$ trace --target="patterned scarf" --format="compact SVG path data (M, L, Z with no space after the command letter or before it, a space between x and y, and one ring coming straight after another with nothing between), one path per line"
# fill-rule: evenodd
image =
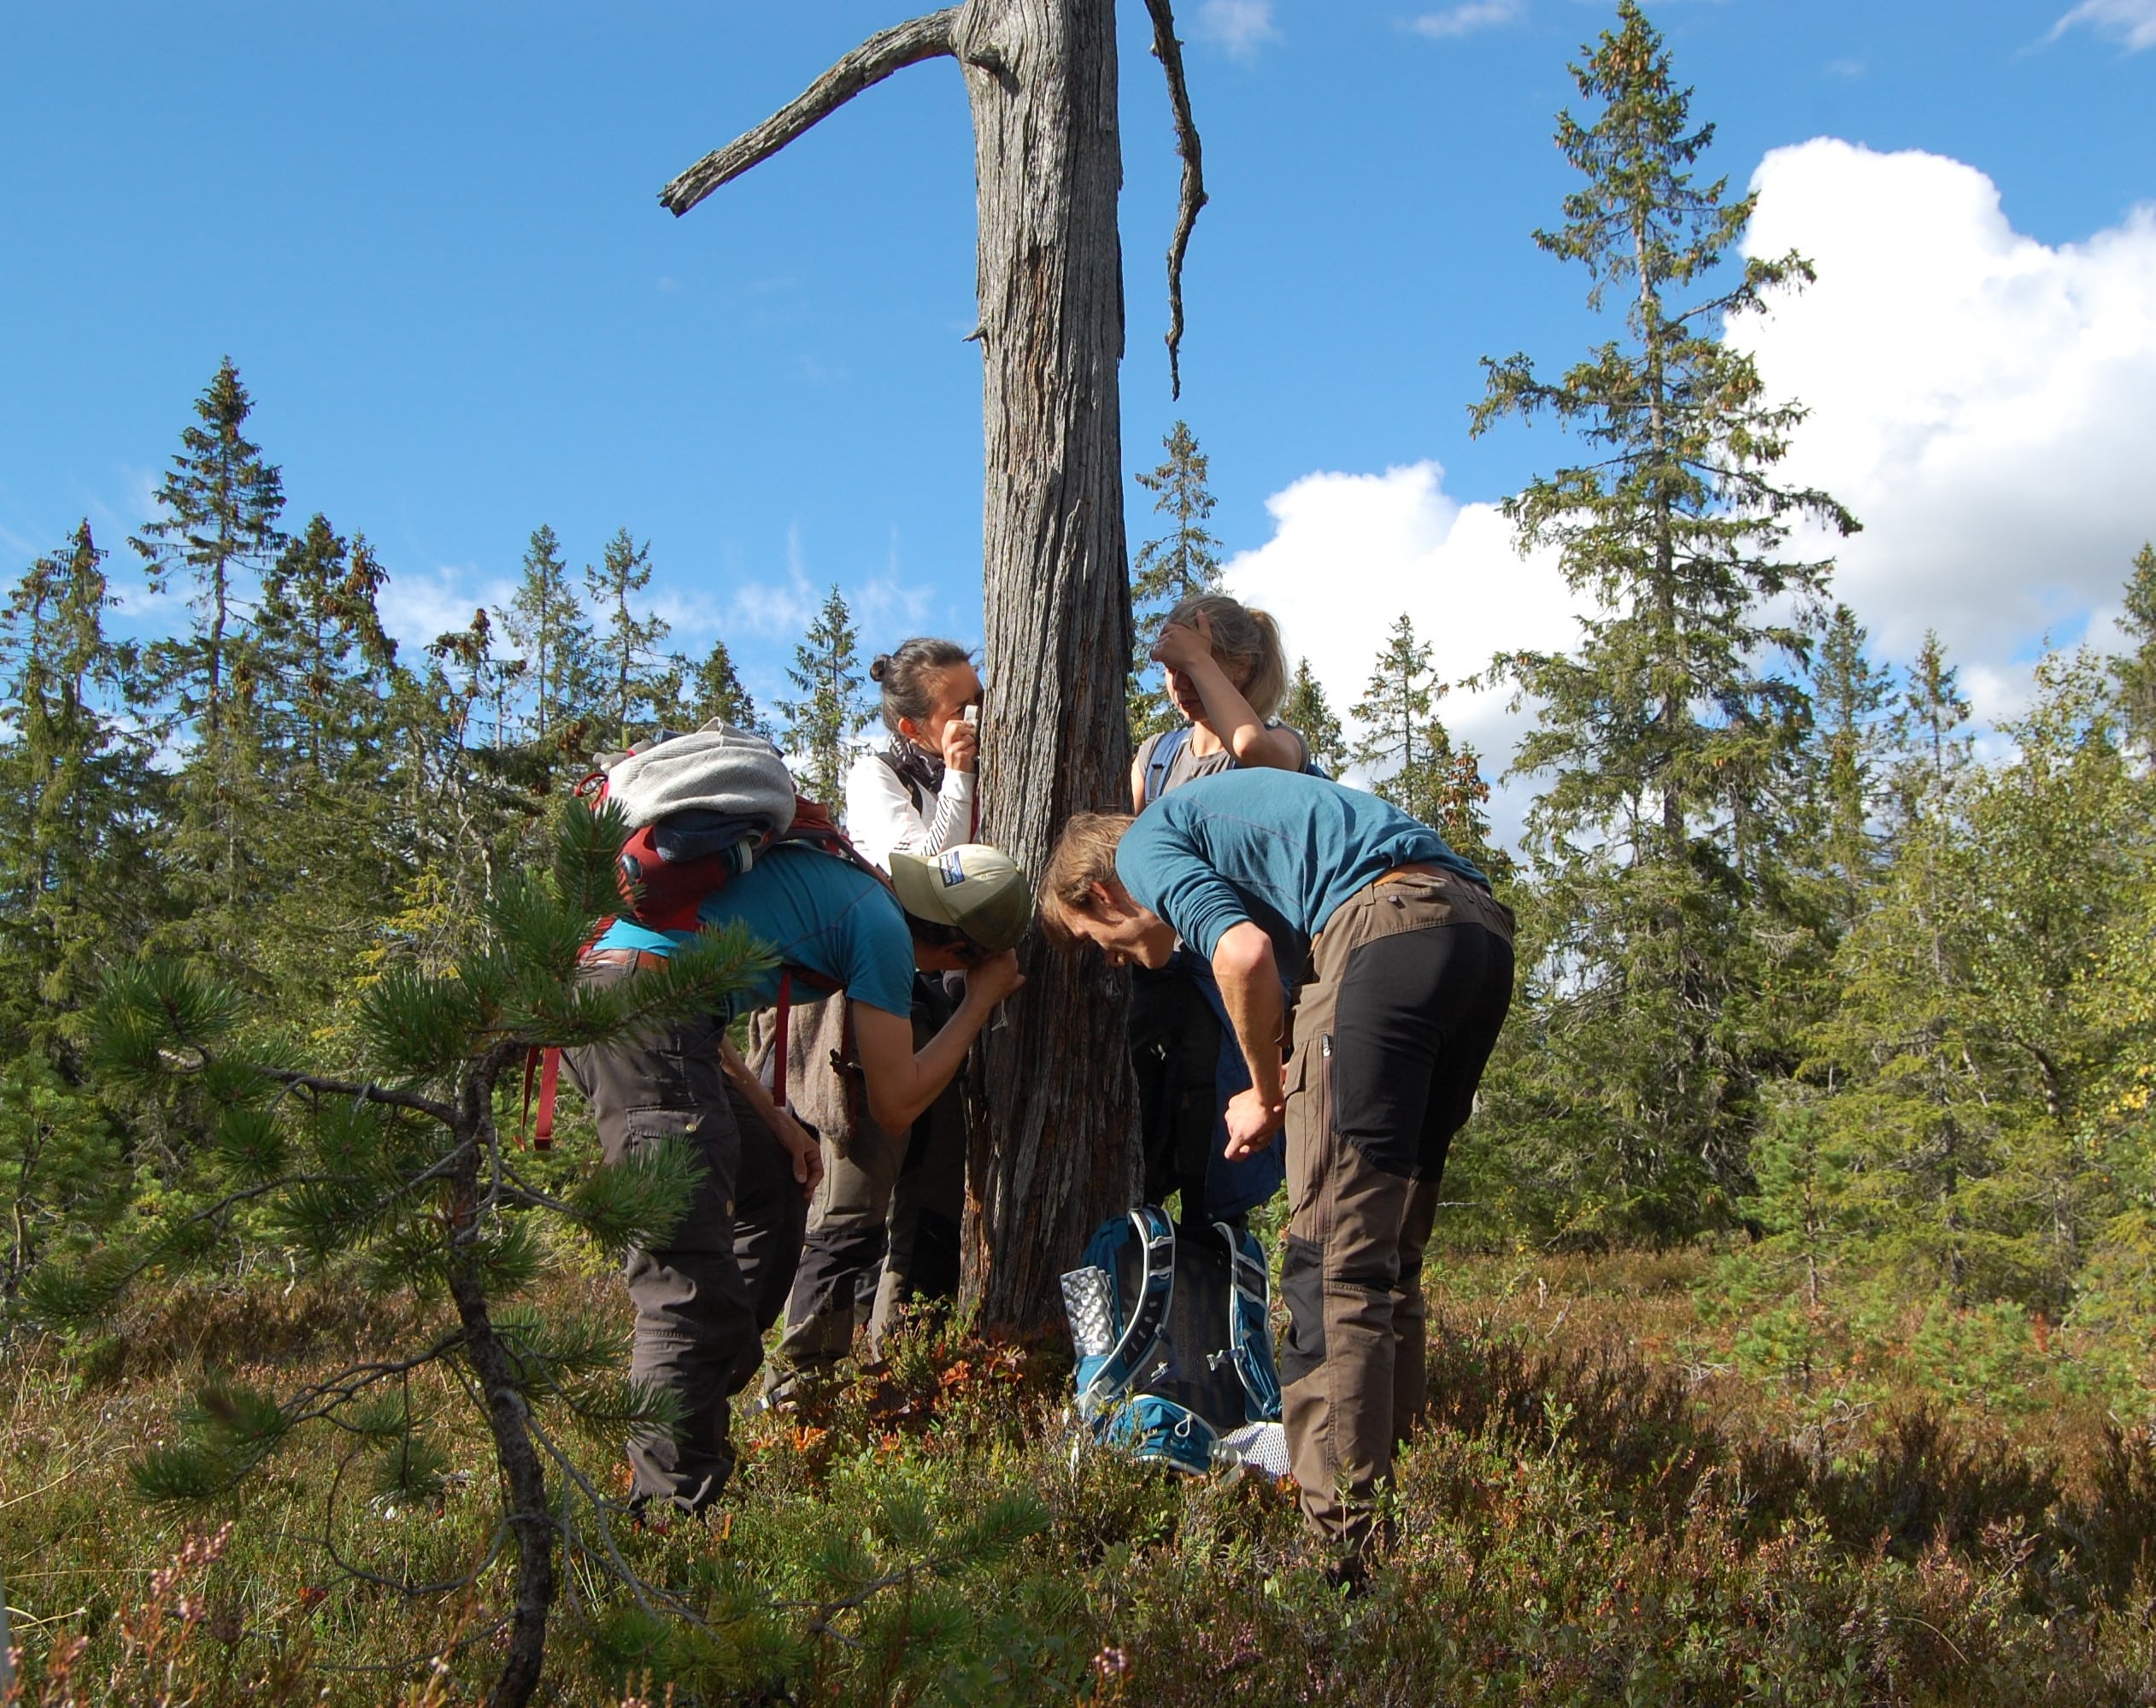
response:
M902 736L894 736L883 757L900 778L917 796L916 807L925 814L931 803L941 794L946 769L941 757L928 754Z

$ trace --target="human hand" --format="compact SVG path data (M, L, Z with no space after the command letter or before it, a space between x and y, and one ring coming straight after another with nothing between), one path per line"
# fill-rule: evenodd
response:
M1240 1161L1266 1148L1284 1120L1284 1102L1268 1102L1255 1088L1247 1088L1235 1094L1225 1106L1225 1118L1229 1136L1224 1153L1227 1160Z
M1188 672L1201 663L1211 660L1213 654L1209 621L1202 612L1197 613L1194 625L1170 623L1163 625L1160 637L1149 650L1150 658L1171 669Z
M961 716L954 716L945 724L941 738L942 756L947 769L969 773L976 771L979 739L978 725Z
M805 1197L812 1200L825 1170L820 1142L788 1110L775 1107L769 1125L790 1159L795 1179L802 1185Z
M966 1001L992 1007L1023 986L1025 981L1014 950L1006 950L994 954L966 971Z

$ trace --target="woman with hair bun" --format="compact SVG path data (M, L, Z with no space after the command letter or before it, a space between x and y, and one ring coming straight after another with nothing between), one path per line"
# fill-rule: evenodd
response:
M1178 951L1165 968L1133 970L1129 1048L1138 1083L1147 1200L1156 1203L1179 1194L1178 1219L1189 1229L1238 1218L1277 1191L1284 1174L1279 1147L1232 1162L1225 1155L1225 1111L1229 1100L1251 1083L1210 968L1203 959ZM1243 767L1300 772L1309 766L1308 747L1301 734L1272 717L1287 694L1289 668L1275 619L1222 593L1188 596L1169 611L1150 655L1164 666L1168 695L1187 721L1142 743L1131 772L1134 813L1194 779Z
M824 1130L824 1175L813 1204L773 1372L773 1398L785 1399L794 1379L824 1376L851 1350L856 1329L866 1328L872 1357L896 1307L917 1294L934 1301L956 1294L966 1147L963 1098L953 1084L907 1130L891 1133L873 1123L844 1081L855 1053L839 1017L827 1013L796 1022L802 1076L825 1093L814 1110ZM929 860L976 841L978 676L966 649L948 639L913 637L871 662L890 743L861 755L847 777L846 830L859 853L888 872L895 854ZM915 977L912 1018L917 1039L932 1037L963 998L938 976Z
M881 689L881 715L891 738L884 748L862 754L848 775L846 800L847 829L857 848L879 867L888 868L893 850L927 857L973 839L977 814L978 713L983 687L968 651L954 641L915 637L872 660L869 676Z

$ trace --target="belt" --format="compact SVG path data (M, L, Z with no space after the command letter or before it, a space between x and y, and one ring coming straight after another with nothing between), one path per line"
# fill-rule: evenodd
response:
M1401 880L1410 877L1425 875L1438 877L1458 876L1436 863L1418 861L1405 863L1390 869L1371 881L1374 883L1381 884Z
M633 948L589 949L579 959L580 966L601 967L627 967L637 970L665 964L668 957L649 950Z

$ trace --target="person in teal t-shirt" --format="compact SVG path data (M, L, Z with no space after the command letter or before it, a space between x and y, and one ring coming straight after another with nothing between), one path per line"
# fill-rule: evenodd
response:
M1372 795L1307 775L1231 772L1189 782L1137 815L1080 814L1071 819L1044 872L1040 902L1043 927L1063 942L1091 943L1114 962L1157 968L1182 944L1210 961L1252 1081L1227 1106L1228 1156L1259 1151L1285 1125L1289 1212L1280 1282L1291 1322L1282 1368L1284 1420L1301 1505L1345 1580L1360 1579L1378 1542L1378 1491L1427 1395L1421 1268L1449 1142L1472 1112L1476 1089L1508 1008L1513 981L1513 919L1478 870L1451 850L1434 830ZM1293 993L1292 1049L1284 1007L1283 988Z
M630 1442L633 1498L699 1512L716 1499L733 1468L729 1406L761 1362L761 1337L782 1306L799 1256L807 1196L821 1169L816 1143L749 1074L725 1036L730 1018L773 1001L783 966L801 990L841 991L850 1012L864 1101L878 1123L908 1127L955 1077L996 1004L1022 983L1013 949L1026 929L1031 904L1023 872L995 848L975 843L944 851L931 862L895 854L890 885L835 854L782 843L705 899L697 912L701 926L743 925L779 962L719 1012L629 1042L567 1052L570 1071L590 1101L607 1161L618 1162L656 1142L694 1146L706 1176L664 1249L632 1251L625 1274L636 1312L630 1376L675 1398L680 1421L672 1430L643 1430ZM687 939L617 919L584 955L585 977L603 983L629 978ZM965 971L966 995L951 1018L917 1050L910 1012L915 967Z

